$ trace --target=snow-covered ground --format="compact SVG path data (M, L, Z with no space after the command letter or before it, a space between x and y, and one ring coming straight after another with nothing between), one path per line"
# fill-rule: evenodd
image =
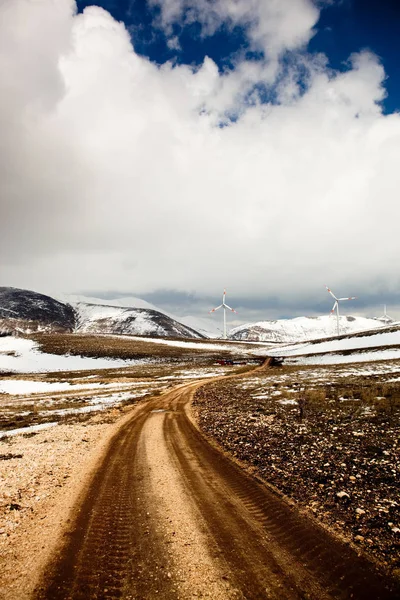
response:
M62 391L66 391L72 393L79 390L88 390L99 389L103 390L115 387L132 387L133 383L118 383L118 385L102 383L84 383L76 384L68 382L49 382L17 379L11 380L4 380L0 379L0 394L20 395L27 394L50 393Z
M384 360L392 360L400 358L400 330L387 332L383 331L366 335L326 341L317 342L305 344L280 347L281 348L268 351L268 355L277 357L294 358L289 362L293 364L340 364L354 362L366 362ZM287 359L285 364L289 364Z
M172 383L177 384L190 379L201 379L224 375L231 372L232 366L222 366L217 369L213 366L195 365L190 369L186 362L180 363L173 362L167 366L164 362L157 365L153 364L153 377L149 378L147 369L141 380L143 372L141 365L129 373L130 377L126 378L125 369L110 373L109 369L105 373L97 372L95 381L82 374L69 376L63 372L61 381L57 381L57 375L53 374L49 382L45 374L31 374L24 379L20 374L17 378L0 379L0 438L37 431L31 428L39 424L44 427L51 426L55 423L70 417L75 418L87 413L98 413L111 408L120 406L126 403L132 404L147 395L158 394L166 390ZM18 418L18 428L14 430L16 420Z
M111 368L137 364L147 360L129 360L83 357L79 356L59 355L48 354L40 352L38 348L38 344L31 340L9 336L0 338L0 372L8 372L23 373L63 371L86 370Z
M102 384L95 383L83 385L83 384L74 385L68 382L44 382L16 379L18 380L0 380L0 394L11 394L16 395L25 394L54 392L61 391L73 391L84 388L91 389L98 388Z
M279 343L292 342L298 342L337 336L337 322L335 316L320 316L318 317L300 317L292 319L284 319L272 321L264 321L252 324L242 325L231 330L229 337L236 340L248 340ZM340 319L340 330L342 334L359 332L383 327L382 322L372 319L360 317L342 316Z
M305 357L292 358L285 360L285 364L308 365L337 365L350 363L363 362L386 361L400 359L400 349L394 349L392 350L386 349L381 351L361 352L357 352L346 355L336 354L323 354Z
M42 424L34 425L29 427L21 428L5 431L0 432L0 439L7 437L12 437L21 434L25 435L31 433L36 432L53 427L58 425L58 422L50 422Z
M368 348L372 348L382 346L400 346L400 330L388 332L380 332L375 334L318 342L293 346L287 346L283 348L286 356L291 355L301 355L313 353L321 353ZM271 355L281 355L282 350L271 351Z

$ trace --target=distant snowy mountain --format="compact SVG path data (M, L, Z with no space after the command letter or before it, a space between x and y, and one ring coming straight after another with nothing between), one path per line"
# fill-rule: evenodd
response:
M205 337L196 331L160 312L152 309L127 307L93 304L79 302L73 305L76 317L76 331L90 333L113 334L119 334L141 336L173 337L197 339Z
M0 316L2 329L10 331L20 331L24 332L41 331L73 331L75 324L75 315L71 306L62 303L49 296L32 291L9 287L0 287Z
M63 294L57 295L57 299L62 302L73 306L79 303L83 303L95 305L112 306L131 308L141 308L153 310L166 314L166 312L150 303L142 299L134 297L125 297L113 299L103 299L95 297L91 297L82 295Z
M7 287L1 287L0 292L0 321L1 329L5 331L26 333L38 331L82 332L161 337L175 337L189 339L196 339L204 337L201 333L161 312L144 300L133 298L127 298L115 300L116 305L112 306L97 298L90 299L86 297L76 296L62 296L57 300L51 297L31 291ZM128 306L135 303L136 307Z
M58 299L73 306L85 303L85 304L132 308L142 308L156 311L168 316L172 319L181 323L207 337L216 338L222 337L222 330L215 320L199 317L190 316L180 317L166 311L165 310L137 297L125 297L108 300L92 297L77 295L59 295Z
M82 296L62 296L57 299L32 291L0 286L0 324L3 329L26 332L39 331L69 331L161 337L175 337L193 339L205 337L221 337L220 321L199 317L188 316L180 319L171 315L140 298L127 297L106 301L101 299ZM240 326L231 330L229 338L234 340L285 343L300 342L336 336L336 317L321 316L258 322ZM360 317L344 316L340 318L340 330L343 334L380 328L385 325L379 320Z
M187 326L192 328L204 335L211 338L222 338L223 334L222 329L219 322L218 324L214 318L214 320L200 317L188 316L179 319L179 321Z
M275 343L298 342L337 336L337 326L336 317L332 316L320 316L318 317L300 317L292 319L286 319L271 321L264 321L253 324L247 324L232 329L229 335L229 339L248 341L277 342ZM374 319L360 317L342 316L340 319L340 330L341 334L378 328L383 327L382 323Z
M267 355L284 359L286 364L340 364L356 362L387 361L400 358L400 324L396 323L374 330L370 330L353 334L344 335L334 338L303 343L291 344L268 350Z

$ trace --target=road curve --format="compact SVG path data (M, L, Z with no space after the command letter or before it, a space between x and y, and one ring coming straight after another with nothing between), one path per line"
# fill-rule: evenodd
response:
M267 487L251 477L205 439L192 423L185 410L198 383L190 383L179 387L143 405L113 439L58 553L51 561L35 594L36 600L155 599L186 599L190 598L295 600L362 599L384 600L399 597L368 561L300 513Z

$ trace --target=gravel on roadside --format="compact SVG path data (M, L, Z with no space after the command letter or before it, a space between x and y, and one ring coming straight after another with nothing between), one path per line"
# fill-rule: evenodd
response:
M400 574L400 507L398 477L400 462L399 435L400 431L399 412L376 414L355 410L345 402L337 401L310 404L302 415L295 395L285 399L275 385L263 395L254 383L244 387L242 381L233 380L212 383L197 390L192 408L201 429L224 449L281 492L377 560L392 572ZM268 375L260 379L258 387L268 385Z

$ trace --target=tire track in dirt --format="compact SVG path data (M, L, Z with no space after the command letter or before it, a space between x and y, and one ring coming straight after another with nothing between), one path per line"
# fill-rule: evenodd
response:
M388 583L365 558L358 556L354 550L305 517L273 491L248 475L233 462L209 443L194 426L185 411L194 389L202 383L184 385L148 402L114 437L60 552L51 563L36 596L38 600L152 599L157 598L182 600L195 597L286 600L368 599L385 600L396 597L395 591L386 588Z
M168 548L169 560L169 572L174 585L175 598L204 597L226 600L243 597L223 578L228 566L221 560L215 560L218 553L218 547L212 544L212 539L208 534L206 524L191 495L184 485L179 473L174 464L165 440L164 423L170 412L158 412L152 414L144 426L142 440L147 459L148 469L148 482L145 486L149 491L149 506L152 506L151 514L157 524L161 543Z
M214 448L204 442L203 436L199 433L182 413L168 424L167 436L180 465L181 474L203 511L214 537L218 542L235 577L239 579L242 590L246 598L297 598L394 598L393 592L385 589L385 582L368 561L358 556L350 547L334 538L322 528L299 514L297 510L267 488L249 476ZM187 448L196 455L195 466Z
M167 561L159 547L156 555L153 548L154 536L151 523L147 517L147 508L142 495L143 468L135 460L140 434L148 416L149 405L133 419L124 425L112 441L102 464L94 478L83 504L78 510L74 525L58 555L53 560L37 593L37 598L83 600L99 598L140 598L161 597L157 594L163 590L167 593L171 583L166 579L159 584L159 566Z

